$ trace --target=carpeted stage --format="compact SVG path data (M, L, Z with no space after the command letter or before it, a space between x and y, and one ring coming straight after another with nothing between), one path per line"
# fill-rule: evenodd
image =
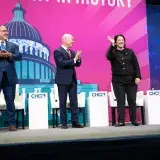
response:
M120 155L120 157L128 160L133 158L137 158L137 160L145 158L152 158L156 156L160 157L160 125L151 125L149 126L145 125L141 125L136 127L129 124L124 127L112 127L114 126L106 127L102 127L94 128L86 127L82 129L75 129L70 127L69 129L54 128L50 128L47 130L30 130L26 128L25 130L20 129L16 132L10 132L5 128L0 128L0 157L5 157L2 159L20 159L24 158L45 159L63 159L64 155L66 159L89 158L100 160L108 158L114 159L118 159Z

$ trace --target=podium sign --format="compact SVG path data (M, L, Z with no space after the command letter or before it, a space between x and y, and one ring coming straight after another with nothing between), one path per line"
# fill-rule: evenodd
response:
M48 94L46 93L29 93L29 106L28 104L29 110L29 129L48 129Z
M151 125L159 125L160 123L160 90L149 90L148 89L147 94L145 97L145 118L146 124Z
M99 91L97 92L91 92L89 93L88 102L88 117L89 125L90 127L94 127L109 126L108 109L108 99L107 92Z

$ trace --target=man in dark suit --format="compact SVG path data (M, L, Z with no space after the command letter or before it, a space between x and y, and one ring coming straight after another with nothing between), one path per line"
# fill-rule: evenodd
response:
M55 83L56 83L58 87L58 91L60 103L60 117L62 126L61 127L62 129L66 129L68 128L67 123L66 111L66 107L67 93L69 93L70 105L71 111L72 127L75 128L83 128L83 126L79 124L78 119L78 111L77 92L77 80L76 75L75 66L78 67L81 65L81 51L77 51L76 53L72 50L71 50L74 39L72 35L70 34L64 34L62 37L62 43L61 47L60 47L54 51L54 57L56 64L56 68Z
M19 51L19 47L15 44L7 41L8 37L8 32L6 27L2 25L0 27L0 91L3 90L4 95L6 103L6 112L8 117L9 131L15 131L17 130L15 126L15 107L14 103L16 86L17 82L17 76L14 62L18 60L21 60L22 56Z

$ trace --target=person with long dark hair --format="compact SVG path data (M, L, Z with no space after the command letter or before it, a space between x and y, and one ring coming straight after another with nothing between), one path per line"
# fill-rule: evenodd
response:
M106 58L110 61L112 70L112 83L115 96L117 101L118 113L118 123L114 126L125 126L125 95L127 95L127 99L129 106L130 121L134 126L138 126L139 125L136 121L136 99L137 87L141 79L141 74L139 64L136 56L133 50L126 47L126 41L124 35L120 34L116 35L113 40L110 36L108 36L108 40L112 43L108 50L106 54Z

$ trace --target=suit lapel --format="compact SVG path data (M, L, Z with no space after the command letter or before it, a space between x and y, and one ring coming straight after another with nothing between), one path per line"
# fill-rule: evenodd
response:
M67 51L62 47L60 47L61 51L65 57L67 57L69 60L70 58L68 55Z
M6 41L6 50L9 51L9 43L10 42Z

